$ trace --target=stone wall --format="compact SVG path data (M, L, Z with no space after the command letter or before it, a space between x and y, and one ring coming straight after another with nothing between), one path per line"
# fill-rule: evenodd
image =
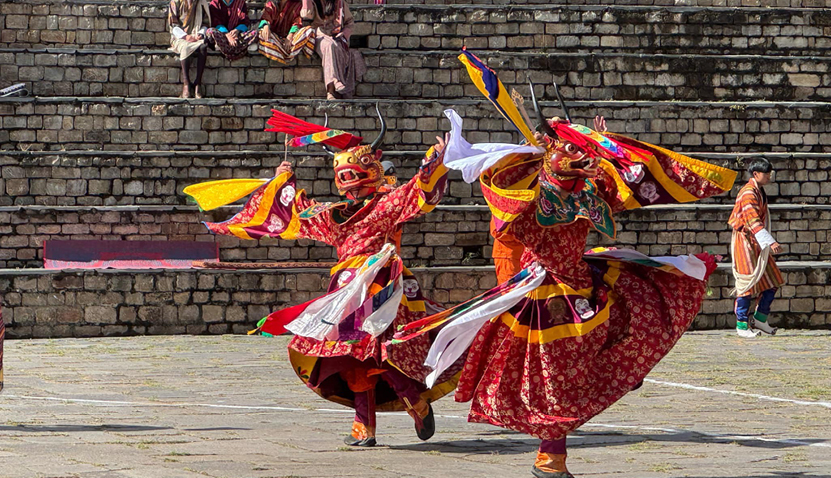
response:
M576 121L587 125L596 114L608 117L610 129L735 169L737 160L760 154L774 161L777 182L769 187L774 231L783 245L787 284L776 304L776 319L786 326L829 327L830 195L831 79L824 60L831 41L831 0L621 0L605 6L598 0L392 0L385 6L354 0L357 27L352 46L362 50L370 67L354 101L326 102L323 98L319 60L305 58L285 67L256 55L231 64L212 53L205 78L208 100L157 98L178 95L179 67L169 52L165 0L8 0L0 4L0 83L25 82L39 98L0 99L0 267L40 267L42 242L47 239L212 240L198 221L223 219L232 208L205 214L186 204L180 189L195 182L236 177L268 177L283 158L282 139L263 130L272 107L321 124L327 112L331 126L373 138L379 126L372 107L379 98L390 128L384 148L404 179L414 175L422 152L448 127L441 111L452 106L462 115L470 141L516 142L517 136L472 86L455 56L463 45L474 51L498 71L506 86L527 93L524 71L531 75L548 116L563 114L554 98L552 80L560 84ZM0 288L13 337L116 335L140 333L241 333L274 308L314 298L324 290L326 272L319 270L248 272L167 271L131 274L123 271L59 272L0 270ZM429 266L417 272L430 295L443 303L454 304L494 285L493 271L479 267L489 262L488 216L477 185L466 185L454 172L443 207L405 228L402 253L408 264ZM741 179L732 193L689 206L649 208L621 214L617 243L655 255L704 251L726 254L730 234L725 221ZM333 249L306 241L265 240L258 242L219 238L224 261L333 260ZM329 159L314 149L291 154L301 186L321 200L334 199ZM733 320L727 275L723 269L713 279L714 292L696 323L697 328L725 327ZM610 244L593 234L589 244ZM258 18L261 3L253 3L253 18Z
M435 5L412 5L415 1L405 0L384 6L354 4L356 43L375 49L457 50L463 46L473 49L525 50L555 48L559 51L640 51L652 53L692 53L769 54L772 49L795 54L822 55L831 43L827 29L831 23L828 10L799 8L807 6L823 7L826 0L757 0L762 8L712 8L720 6L749 7L750 0L641 0L617 1L612 5L600 5L597 0L570 1L427 1ZM164 1L141 2L7 2L0 4L0 46L15 47L75 45L86 48L132 47L137 48L168 47L170 39L166 23L167 5ZM260 2L250 2L252 6L250 17L260 19Z
M604 49L589 56L583 53L515 53L491 50L475 51L477 55L498 71L505 87L528 94L527 73L538 86L538 94L554 97L552 82L557 82L565 98L604 100L724 100L739 101L824 100L831 97L831 78L824 57L801 57L796 65L794 58L785 56L724 56L676 54L609 53ZM136 50L15 49L0 52L0 80L9 83L24 82L36 96L118 96L141 97L176 96L181 92L179 59L168 50ZM368 50L365 54L368 71L357 90L357 97L386 98L417 98L443 100L481 97L457 58L459 50L419 52L396 50ZM211 54L203 80L207 97L318 98L325 95L319 60L302 58L290 65L270 61L261 55L253 55L231 63L216 54Z
M285 156L277 152L246 152L243 156L235 152L0 152L0 206L25 205L56 206L187 205L187 197L180 192L185 187L195 183L218 179L270 177ZM831 182L828 175L831 168L831 159L821 154L809 153L759 153L771 161L776 171L773 183L766 190L772 203L828 204L831 193ZM307 191L310 196L322 201L337 200L330 159L322 153L292 152L287 158L293 163L299 186ZM441 204L485 204L478 183L466 184L458 172L451 172L448 191ZM414 176L422 158L421 152L385 152L385 158L395 163L399 177L403 182ZM755 157L755 153L742 154L690 152L692 157L736 170L744 168L736 159ZM700 202L710 204L732 204L739 188L744 184L746 175L741 173L731 194L714 197Z
M324 292L328 281L328 272L310 269L293 271L252 271L240 272L174 271L131 273L102 271L70 273L6 272L0 275L0 292L3 297L3 311L9 338L79 337L145 334L207 334L244 333L254 327L257 321L276 309L308 300ZM828 268L812 268L803 265L786 268L786 284L773 306L772 325L809 328L830 328L831 321L831 275ZM474 270L454 271L414 270L428 296L445 305L463 301L495 285L495 275L489 267ZM707 299L693 327L699 329L734 326L727 271L721 269L710 279L713 295Z
M322 125L324 111L331 117L330 126L374 138L378 130L373 101L353 100L330 104L316 100L233 100L211 99L200 100L124 98L53 98L8 99L0 102L0 116L4 129L0 131L0 149L13 150L273 150L283 150L282 142L263 130L272 107ZM571 101L572 119L585 125L596 115L606 116L610 130L633 135L644 141L681 151L786 151L819 152L831 150L831 110L826 103L790 103L750 102L736 103ZM388 150L425 150L448 126L441 112L448 107L455 108L464 119L468 139L473 142L506 142L518 140L486 100L463 99L446 101L416 100L383 102L382 107L390 129L384 141ZM545 101L543 111L546 116L563 114L555 102Z
M831 7L831 1L827 0L615 0L615 5L648 6L662 7L669 6L712 7L755 7L769 8L775 7L810 8ZM599 6L605 3L601 0L469 0L390 0L385 2L392 5L407 4L418 4L437 5L454 4L467 5L471 4L480 5L499 5L514 4L539 6L543 5L580 5ZM373 4L375 0L354 0L353 4Z
M232 237L210 235L200 221L222 221L233 213L231 207L200 214L194 207L145 206L140 208L22 208L16 211L0 210L0 268L42 268L43 241L56 239L175 240L217 241L220 249L220 259L227 261L334 261L337 255L332 247L309 241L289 241L278 239L263 239L259 241L245 241ZM726 222L732 206L687 206L648 208L621 213L618 217L618 234L616 240L603 239L595 232L589 236L589 245L615 245L633 248L650 255L672 255L697 253L703 251L724 255L729 263L730 229ZM485 206L439 206L435 211L405 226L401 254L409 266L490 265L492 239L489 234L490 214ZM772 231L785 250L778 261L830 261L831 255L831 206L772 206Z

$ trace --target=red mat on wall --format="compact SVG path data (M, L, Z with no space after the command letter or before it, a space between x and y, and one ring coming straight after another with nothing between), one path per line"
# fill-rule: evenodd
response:
M219 252L217 242L176 241L137 241L77 240L49 240L44 242L44 268L49 269L101 269L108 268L129 269L192 268L195 261L206 262L219 262Z

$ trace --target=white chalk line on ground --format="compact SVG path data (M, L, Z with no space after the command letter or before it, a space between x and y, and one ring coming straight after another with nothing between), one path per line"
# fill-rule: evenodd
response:
M732 395L758 399L766 401L782 402L800 405L811 406L818 406L831 409L831 402L817 401L796 400L751 393L723 390L700 386L665 381L661 381L647 378L644 382L660 385L681 388L690 390L703 391L728 395Z
M273 406L254 406L177 402L148 402L84 399L0 394L0 398L86 404L100 406L160 407L175 408L201 407L205 408L262 411L295 411L346 414L355 413L348 409L308 408ZM710 439L714 441L755 441L795 446L802 446L831 448L831 442L810 442L798 439L737 435L729 435L660 427L607 424L590 422L583 425L582 428L589 427L608 429L620 429L681 434L686 433L696 434ZM435 414L437 418L466 419L464 416ZM408 415L403 412L378 412L382 415ZM571 435L569 439L581 439L585 438L578 435ZM671 382L660 382L650 379L647 381L662 384Z

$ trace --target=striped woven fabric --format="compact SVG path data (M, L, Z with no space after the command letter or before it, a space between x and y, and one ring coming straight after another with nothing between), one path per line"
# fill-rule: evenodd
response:
M737 273L745 275L752 274L762 251L754 235L766 227L769 215L767 199L762 189L751 179L739 192L734 209L728 221L729 225L737 232L733 237L734 242L733 247L734 253L733 264ZM756 296L766 290L780 287L784 282L781 273L776 265L772 254L768 260L764 275L751 289L740 296Z
M272 60L285 64L292 60L302 53L307 57L311 57L315 49L315 30L311 26L302 28L291 34L284 40L272 34L267 39L263 39L261 34L259 41L259 50L263 55Z

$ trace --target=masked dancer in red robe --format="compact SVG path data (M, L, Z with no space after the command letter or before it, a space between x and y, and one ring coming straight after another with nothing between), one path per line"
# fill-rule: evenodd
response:
M729 191L735 178L734 172L620 135L604 135L567 119L546 121L534 100L541 133L533 134L495 74L474 56L466 52L460 57L475 83L527 140L526 144L469 144L461 136L462 120L451 110L446 112L453 126L445 157L446 167L460 170L469 183L478 178L493 215L493 230L508 234L524 246L520 264L526 268L499 286L463 304L407 326L395 338L405 341L441 327L425 363L433 369L427 384L469 348L455 400L470 403L469 421L486 423L523 432L543 439L532 472L538 478L571 478L566 466L566 436L635 388L686 331L700 309L709 274L715 269L715 259L709 255L649 258L633 250L597 248L585 253L587 237L592 229L614 239L616 231L614 215L640 206L691 201Z
M406 410L414 419L418 437L426 441L435 431L433 412L429 403L454 390L462 364L461 360L430 387L422 384L429 370L423 364L431 342L430 337L400 345L387 345L395 328L425 317L428 304L413 274L403 264L394 245L405 223L433 210L443 196L448 170L442 163L444 139L430 149L415 178L396 188L385 187L380 146L387 128L379 112L382 132L370 145L359 144L362 139L344 132L311 124L274 110L270 131L283 132L294 137L290 144L300 146L321 142L333 158L336 185L344 200L323 204L308 198L303 190L297 191L291 165L284 161L270 180L231 180L200 184L185 189L206 210L240 199L256 188L242 211L224 223L205 223L212 232L247 239L266 237L315 240L337 247L338 263L332 270L328 294L314 300L276 312L260 323L260 331L276 335L289 330L295 334L289 345L289 358L299 378L322 397L357 410L350 435L344 440L351 446L375 446L376 411Z

